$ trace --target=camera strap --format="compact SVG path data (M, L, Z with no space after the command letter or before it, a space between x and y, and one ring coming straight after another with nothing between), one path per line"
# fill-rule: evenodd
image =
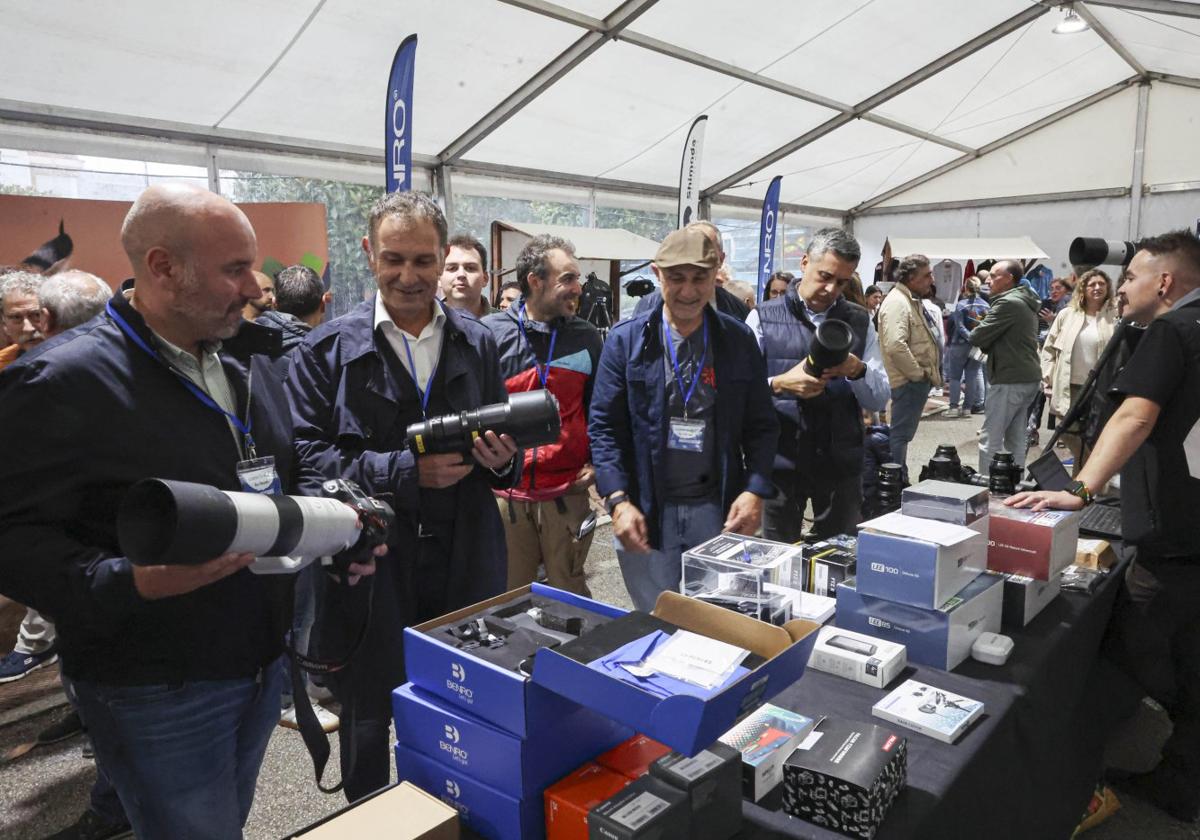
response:
M340 659L330 660L317 659L297 650L289 638L287 650L291 666L290 671L293 704L300 733L313 762L317 787L323 793L336 793L342 789L345 779L330 787L323 786L322 779L330 754L329 740L321 725L309 700L305 686L304 673L323 674L337 673L349 665L363 643L371 622L372 615L374 575L367 580L367 603L366 616L348 653ZM348 727L345 768L353 768L356 761L356 716L353 692L342 692L343 705L340 725ZM293 574L285 609L286 623L289 628L293 626L296 576Z

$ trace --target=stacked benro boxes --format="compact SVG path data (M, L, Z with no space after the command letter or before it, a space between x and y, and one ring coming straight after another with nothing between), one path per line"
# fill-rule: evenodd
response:
M859 525L856 579L842 583L837 590L837 626L906 645L908 661L947 670L955 668L969 655L972 645L981 633L1001 631L1004 590L1003 578L985 573L988 566L989 494L986 488L940 481L925 481L903 491L901 512L892 512Z
M453 614L405 631L406 669L410 682L396 689L392 697L398 743L395 749L398 775L456 808L464 825L489 840L513 840L545 837L543 790L587 761L631 737L632 729L540 687L516 671L506 670L421 632L423 628L455 619ZM623 611L581 597L537 587L600 614L620 615ZM492 601L501 602L519 593L508 593Z

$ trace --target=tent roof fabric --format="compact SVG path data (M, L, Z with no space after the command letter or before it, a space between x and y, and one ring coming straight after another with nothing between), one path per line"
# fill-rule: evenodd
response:
M577 259L614 260L652 260L660 246L658 242L622 229L579 228L570 226L550 225L505 221L496 221L502 229L509 229L532 237L542 235L558 236L573 243Z
M1000 259L1047 259L1049 255L1027 236L1000 238L889 238L893 256L899 258L911 254L923 254L933 261L945 259L959 260Z
M708 198L761 199L772 176L783 175L781 201L839 213L885 203L931 173L995 155L1021 132L1058 116L1102 92L1148 83L1186 93L1153 97L1144 171L1169 172L1178 180L1200 180L1196 156L1175 157L1180 144L1157 139L1179 121L1166 109L1200 88L1200 1L1098 0L1073 4L1094 23L1091 30L1064 37L1051 32L1060 14L1051 2L932 0L746 0L733 12L725 0L424 0L377 4L359 0L208 0L202 7L148 0L107 3L63 0L52 3L8 3L0 36L6 69L0 109L0 133L32 124L161 137L219 149L227 145L382 163L386 71L398 42L413 32L419 36L412 120L416 163L522 177L521 170L608 187L625 182L663 192L676 186L683 142L694 118L709 115L699 181ZM1068 154L1092 177L1129 186L1129 165L1080 141ZM1005 194L1004 167L973 167L985 195ZM1078 188L1066 176L1041 182L1042 194ZM1133 131L1094 119L1087 129L1133 137ZM922 191L944 201L962 193L948 185Z

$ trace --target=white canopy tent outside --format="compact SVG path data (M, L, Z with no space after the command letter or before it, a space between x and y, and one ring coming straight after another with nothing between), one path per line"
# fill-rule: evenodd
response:
M710 115L701 173L704 198L712 203L754 207L772 176L781 174L784 212L853 220L971 207L971 202L1031 203L1118 200L1122 229L1092 232L1132 238L1142 232L1143 198L1200 189L1200 3L1195 0L1094 0L1072 4L1092 28L1070 36L1051 32L1061 15L1051 4L1020 0L809 0L750 0L733 6L717 0L414 0L382 4L351 0L213 0L200 6L156 0L103 4L66 0L55 3L6 3L0 40L7 62L0 109L0 149L90 149L95 154L207 166L214 188L224 167L381 183L384 80L395 45L411 32L419 36L413 123L418 181L452 200L456 172L664 198L673 197L684 136L697 114Z
M1015 259L1023 261L1028 269L1030 260L1045 260L1049 255L1028 236L985 238L889 238L885 243L885 250L889 248L893 258L899 259L911 254L921 254L929 258L933 267L937 297L949 307L959 299L967 260L981 261L988 259Z

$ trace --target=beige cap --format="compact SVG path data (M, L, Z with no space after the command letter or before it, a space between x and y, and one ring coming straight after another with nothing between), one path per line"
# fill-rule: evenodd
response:
M694 228L684 228L672 232L662 242L653 261L658 267L663 268L685 265L693 265L711 269L718 268L718 255L715 244L701 230Z

